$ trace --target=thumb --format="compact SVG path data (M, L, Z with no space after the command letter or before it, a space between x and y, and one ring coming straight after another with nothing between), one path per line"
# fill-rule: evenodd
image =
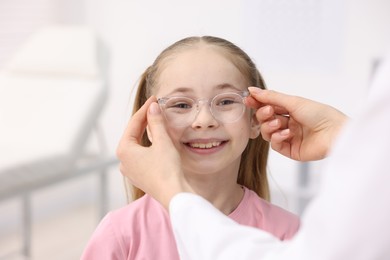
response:
M273 106L275 111L278 113L288 113L292 112L295 108L298 97L293 96L285 94L272 90L265 90L258 88L254 87L250 87L248 88L249 90L252 98L253 98L264 105L269 105Z
M156 102L152 102L149 108L147 116L148 127L150 131L151 136L151 140L153 140L153 144L163 143L165 145L171 144L171 140L166 130L164 118L161 112L161 110L159 106Z

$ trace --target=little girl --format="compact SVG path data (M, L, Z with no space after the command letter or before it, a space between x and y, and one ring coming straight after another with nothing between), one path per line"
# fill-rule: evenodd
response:
M186 178L194 191L208 200L222 212L239 223L268 231L282 240L291 238L299 228L299 220L297 216L269 203L270 198L266 170L269 145L259 136L260 127L253 112L245 106L244 99L248 95L247 86L256 86L265 89L263 80L255 65L245 52L230 42L217 37L206 36L185 38L173 44L163 51L141 77L134 107L136 112L150 96L155 95L166 120L167 131L181 157L181 164ZM82 259L152 259L172 260L180 259L176 246L167 211L155 200L137 188L133 186L133 202L122 208L109 213L101 222L94 233L83 254ZM146 131L141 142L147 147L153 142Z

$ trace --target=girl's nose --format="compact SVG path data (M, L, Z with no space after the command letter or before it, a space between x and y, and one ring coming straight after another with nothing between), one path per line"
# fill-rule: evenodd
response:
M192 127L196 129L207 128L214 128L218 126L219 124L217 120L216 120L211 112L209 104L206 102L199 104L198 111L192 124Z

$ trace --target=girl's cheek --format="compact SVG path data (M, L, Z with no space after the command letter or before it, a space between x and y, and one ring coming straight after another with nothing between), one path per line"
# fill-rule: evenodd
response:
M168 130L168 134L176 147L177 148L179 148L181 144L180 140L181 140L183 133L184 132L179 129L177 129L168 127L167 132Z

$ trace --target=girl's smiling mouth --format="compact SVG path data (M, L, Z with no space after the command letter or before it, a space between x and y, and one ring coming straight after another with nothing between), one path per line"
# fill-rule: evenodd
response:
M209 151L209 152L218 150L228 142L227 140L213 140L215 141L209 140L210 141L204 140L193 140L195 141L186 142L183 144L187 147L191 149L190 150L199 152L200 151Z
M193 148L210 149L208 148L216 147L220 145L221 145L222 142L220 141L213 141L215 142L203 143L188 143L186 144Z

